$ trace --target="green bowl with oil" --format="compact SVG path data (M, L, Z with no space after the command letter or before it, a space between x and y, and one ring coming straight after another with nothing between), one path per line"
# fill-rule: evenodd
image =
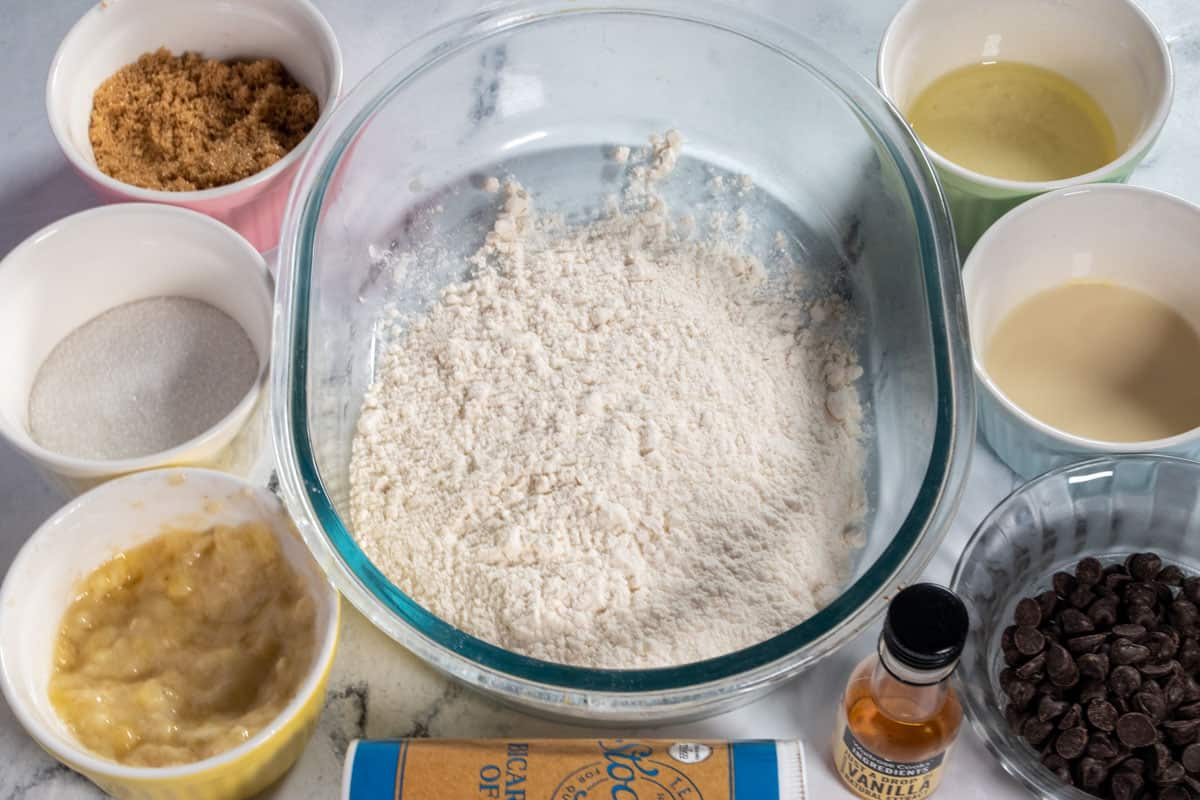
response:
M1156 140L1169 113L1173 92L1173 71L1167 44L1151 20L1131 0L909 0L894 17L880 45L876 74L880 88L914 126L936 168L951 208L959 250L964 256L994 221L1027 199L1046 192L1081 184L1127 181Z

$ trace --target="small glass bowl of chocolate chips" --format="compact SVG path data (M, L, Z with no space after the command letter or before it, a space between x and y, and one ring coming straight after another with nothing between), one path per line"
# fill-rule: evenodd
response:
M957 678L959 692L973 726L1006 769L1041 796L1057 798L1200 800L1200 463L1163 456L1113 456L1072 465L1034 479L1001 503L980 525L959 560L951 586L969 606L972 630Z

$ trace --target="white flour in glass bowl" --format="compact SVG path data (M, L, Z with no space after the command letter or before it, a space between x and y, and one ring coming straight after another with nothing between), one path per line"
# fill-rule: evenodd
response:
M440 618L484 640L532 657L589 667L634 668L673 665L714 657L762 641L799 623L835 598L849 573L865 508L861 410L854 382L862 373L850 342L851 314L841 299L800 300L797 286L775 286L759 261L717 232L702 238L674 223L653 187L674 165L681 139L673 133L655 143L641 163L625 154L631 179L624 205L597 222L573 228L535 212L525 191L512 180L504 183L503 207L485 244L472 258L472 278L447 288L433 308L408 324L389 345L366 397L355 437L350 471L353 533L366 554L399 588Z

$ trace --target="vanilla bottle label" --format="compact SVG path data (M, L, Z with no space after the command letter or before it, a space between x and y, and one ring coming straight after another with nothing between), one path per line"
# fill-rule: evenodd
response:
M889 800L895 798L906 800L925 800L935 791L941 779L945 752L920 762L895 762L874 754L858 741L849 726L843 726L843 735L834 741L835 765L840 775L849 788L861 797L870 800Z

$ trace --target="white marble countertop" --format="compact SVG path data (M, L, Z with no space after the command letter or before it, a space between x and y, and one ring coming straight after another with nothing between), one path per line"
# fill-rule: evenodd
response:
M346 744L354 737L451 736L584 736L588 731L537 719L502 707L444 679L376 630L347 604L341 644L321 725L297 767L268 796L285 798L326 798L336 796ZM52 55L63 35L90 4L89 0L8 0L0 14L0 71L7 105L0 117L0 254L52 220L97 204L84 183L71 171L52 138L43 109L44 82ZM849 668L870 649L872 632L766 698L737 711L700 722L660 729L657 735L720 738L800 737L808 748L812 797L848 797L829 766L827 741L833 724L834 704ZM1200 22L1197 0L1143 0L1143 5L1166 35L1175 60L1177 84L1174 112L1159 143L1132 181L1200 201ZM374 0L317 0L339 37L344 53L347 88L406 40L443 21L476 9L479 0L408 1ZM865 75L872 76L876 45L901 0L752 0L745 4L801 30ZM100 796L91 784L53 761L25 735L5 704L0 703L0 798L35 800ZM24 539L63 502L16 453L0 442L0 571L5 570ZM980 444L959 516L928 572L930 579L947 581L956 557L973 527L1017 481ZM1003 773L972 732L966 729L950 760L941 797L998 799L1024 797L1022 787Z

